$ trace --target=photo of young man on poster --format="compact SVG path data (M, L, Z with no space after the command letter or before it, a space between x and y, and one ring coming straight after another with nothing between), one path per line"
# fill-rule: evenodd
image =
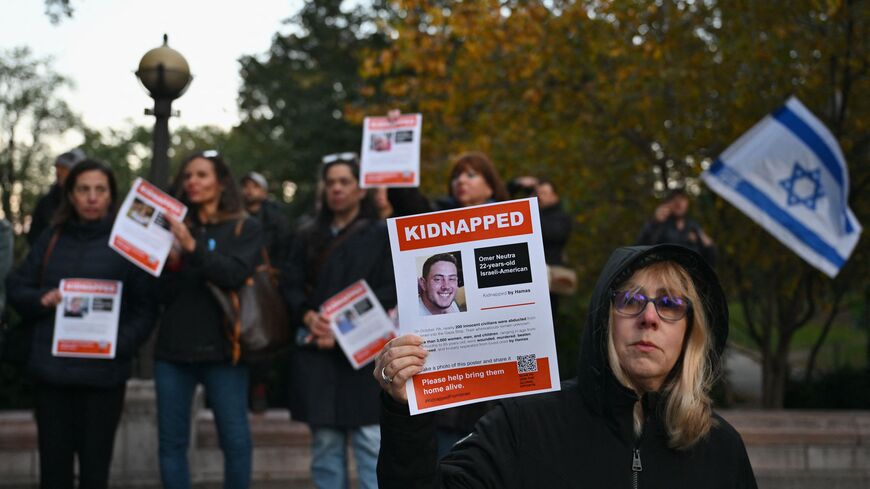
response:
M419 312L421 316L425 316L461 312L467 310L463 300L461 304L455 299L462 286L460 278L461 264L454 253L440 253L427 258L423 264L421 275L418 279L419 303Z

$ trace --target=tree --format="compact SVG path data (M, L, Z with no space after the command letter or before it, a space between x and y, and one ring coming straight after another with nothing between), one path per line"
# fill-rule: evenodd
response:
M74 10L70 0L45 0L45 13L53 24L58 24L63 18L70 18L73 16Z
M0 54L0 189L3 215L19 228L23 225L23 217L29 213L29 204L48 181L46 177L51 159L46 142L47 138L58 136L75 126L78 120L69 107L59 96L59 90L70 85L69 80L53 70L50 59L36 59L27 47L18 47Z
M560 184L560 192L574 212L578 234L568 249L588 290L613 247L633 242L637 231L654 206L652 200L670 188L683 187L700 197L695 211L719 243L723 258L721 276L741 307L742 317L763 356L764 406L781 408L791 341L796 331L813 320L830 325L849 291L866 289L868 241L863 239L841 276L833 282L812 269L726 202L707 193L696 177L733 140L794 93L827 122L842 144L852 172L850 202L860 222L868 222L868 158L870 111L867 98L856 95L870 91L868 1L733 2L664 0L584 1L484 1L406 0L394 2L395 16L382 30L394 40L386 49L367 55L363 72L377 83L365 90L381 110L392 106L425 113L423 188L442 190L449 156L468 148L488 151L506 177L527 173L548 175Z
M361 99L360 90L362 85L359 69L364 48L383 46L383 36L370 26L373 13L360 7L349 10L343 9L341 0L316 0L309 2L287 22L293 31L287 35L276 34L269 51L263 55L244 56L240 60L243 83L238 97L243 121L233 131L233 136L250 142L244 146L245 154L237 156L236 161L254 162L255 169L269 173L277 180L294 180L310 196L322 156L330 153L359 150L361 129L359 122L346 119L346 110Z

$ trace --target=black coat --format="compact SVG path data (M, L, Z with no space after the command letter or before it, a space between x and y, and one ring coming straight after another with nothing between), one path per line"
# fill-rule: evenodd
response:
M681 263L691 274L701 296L707 299L705 306L714 338L716 361L721 354L727 335L727 305L715 275L699 256L680 247L666 246L621 248L613 254L599 280L592 298L582 346L579 378L563 383L561 391L507 400L479 421L472 435L460 442L440 463L436 463L436 447L432 418L426 415L409 416L407 406L400 405L384 394L382 398L382 443L378 466L379 488L607 488L706 488L757 488L741 436L725 421L715 414L716 424L708 435L688 450L669 449L659 410L666 400L653 393L642 398L648 417L639 440L634 434L632 412L637 396L616 381L607 364L605 346L610 290L649 260L673 259ZM637 487L632 485L634 453L639 453L640 468Z
M295 328L304 328L302 318L308 310L318 310L326 300L358 280L365 279L385 309L393 308L396 303L395 285L387 230L384 221L369 221L359 224L351 223L341 231L352 233L337 245L324 261L320 257L340 235L333 237L327 225L314 221L299 231L291 249L291 253L282 274L282 291L289 305L291 321ZM369 366L354 370L337 344L333 350L319 350L311 346L298 346L290 355L290 391L289 404L292 417L313 426L336 427L356 427L378 423L379 387L372 380Z
M39 198L31 216L31 222L27 237L28 244L32 247L45 229L49 228L53 216L59 205L60 207L62 190L61 185L54 183L47 193Z
M560 265L564 264L563 253L572 229L572 219L563 209L561 202L558 202L551 206L540 209L541 225L541 229L545 260L548 265Z
M262 247L262 234L259 222L248 217L244 221L239 233L236 232L239 221L235 219L203 224L195 220L191 223L191 233L197 242L193 252L183 254L181 263L174 268L167 266L162 273L159 284L159 297L164 310L160 319L155 353L155 357L160 360L182 363L217 362L230 360L229 341L226 335L226 325L222 310L206 285L207 281L226 289L239 288L252 273L260 259Z
M156 306L154 302L151 277L111 249L108 244L113 218L108 217L96 223L68 223L62 227L57 241L43 269L42 262L54 231L51 227L41 234L22 263L7 279L8 300L33 330L27 367L36 380L57 384L109 387L123 384L131 375L131 358L149 335L153 327ZM58 287L60 280L66 278L82 278L118 280L123 282L116 354L114 359L86 359L53 356L51 352L54 329L55 309L43 307L40 302L42 296L47 292Z
M263 239L263 244L267 249L271 262L277 266L284 262L289 251L291 236L291 230L289 218L283 209L283 205L271 200L265 200L257 213L252 213L251 216L259 221L262 227Z
M677 222L672 216L662 222L651 219L645 223L636 241L638 245L677 244L691 249L700 254L711 266L715 266L717 255L714 245L706 246L699 237L703 231L699 223L689 218L685 218L682 229L677 227Z

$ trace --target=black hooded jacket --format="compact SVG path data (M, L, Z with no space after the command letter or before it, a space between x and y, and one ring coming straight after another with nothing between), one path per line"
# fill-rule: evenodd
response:
M408 416L408 409L383 393L381 417L382 443L378 466L379 488L600 488L604 489L655 488L757 488L753 473L741 437L726 421L714 414L716 422L710 433L686 451L668 448L666 431L660 414L666 399L654 393L645 395L642 400L647 417L641 437L634 436L632 411L637 395L617 382L608 365L605 347L611 290L640 268L655 261L672 260L681 264L691 275L700 295L714 339L714 360L717 366L727 338L728 324L727 304L715 274L698 254L676 245L642 246L617 249L606 264L593 293L581 351L579 377L563 383L561 391L505 400L479 422L470 436L458 443L440 463L436 462L436 445L431 415Z
M32 334L28 362L28 371L36 380L55 384L104 387L114 387L122 384L131 376L131 361L140 346L148 337L154 325L155 305L151 278L109 247L108 242L113 220L113 215L96 222L83 223L72 221L61 227L55 246L43 264L54 231L52 227L43 232L19 267L7 279L8 301L22 315ZM58 287L60 280L67 278L82 278L118 280L123 282L115 359L90 359L53 356L51 352L55 322L55 309L42 306L41 299L44 294Z

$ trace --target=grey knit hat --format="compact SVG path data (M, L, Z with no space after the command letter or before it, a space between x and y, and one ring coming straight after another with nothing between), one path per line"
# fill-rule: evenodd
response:
M62 166L70 169L80 162L88 158L82 149L75 148L58 156L54 163L57 166Z
M262 188L268 190L268 184L266 178L261 174L255 171L251 171L242 177L241 182L243 183L248 180L252 181Z

